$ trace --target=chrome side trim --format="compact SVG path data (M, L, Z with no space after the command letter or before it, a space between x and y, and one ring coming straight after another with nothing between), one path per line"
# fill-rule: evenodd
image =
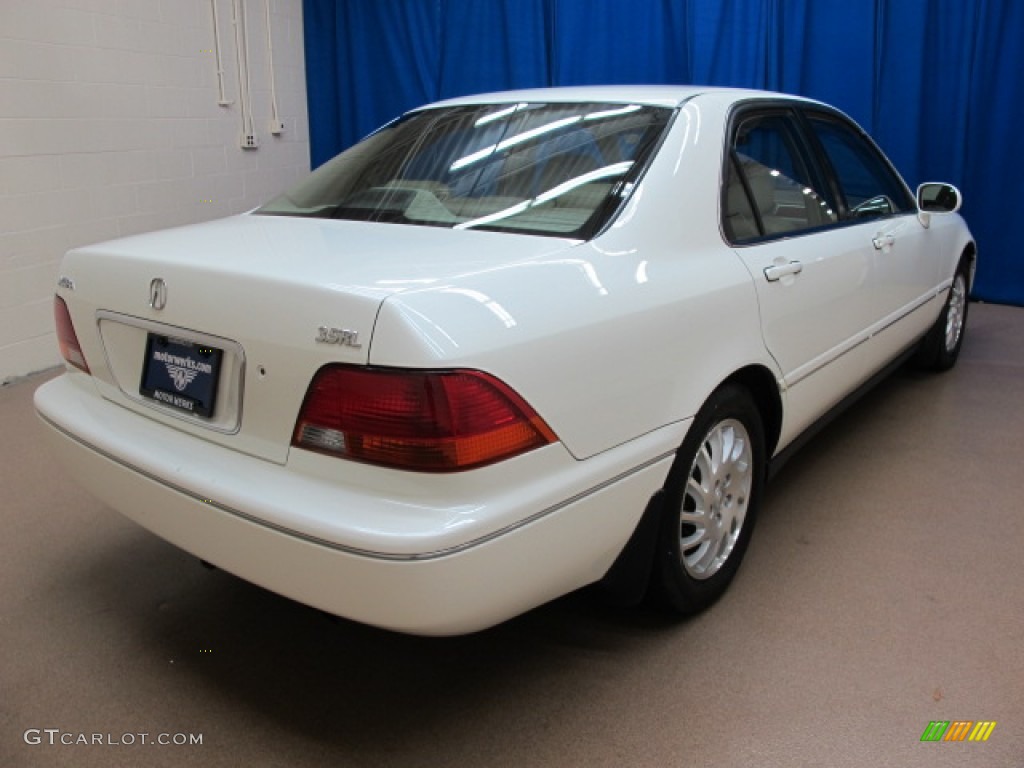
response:
M786 387L791 388L828 365L838 360L870 339L870 334L862 334L827 352L812 361L796 372L785 378Z
M885 321L878 327L870 332L869 337L873 337L881 333L901 320L924 306L938 296L941 291L948 289L948 284L946 287L926 295L897 315Z
M921 297L916 301L884 319L874 326L818 357L785 378L785 387L792 387L828 365L834 362L928 304L949 287L949 283L945 283L937 289Z
M431 552L407 555L380 552L347 546L294 530L285 526L263 520L238 509L202 496L186 488L168 481L76 436L37 411L39 418L62 435L112 462L145 478L191 499L208 505L220 511L268 529L329 549L351 555L393 562L420 562L436 560L463 552L489 542L538 521L675 455L676 451L672 450L647 460L638 465L513 524L459 545Z

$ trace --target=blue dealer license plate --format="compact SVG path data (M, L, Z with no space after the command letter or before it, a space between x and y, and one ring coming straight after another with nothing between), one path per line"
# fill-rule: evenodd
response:
M147 338L146 350L140 393L144 396L176 409L206 418L211 417L215 405L222 350L201 345L177 338L150 333Z

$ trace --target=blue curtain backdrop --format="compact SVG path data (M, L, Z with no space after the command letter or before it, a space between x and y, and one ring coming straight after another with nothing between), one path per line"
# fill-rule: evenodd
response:
M1024 177L1024 165L1012 134L1024 125L1024 5L1019 0L465 0L303 0L312 162L315 167L405 110L441 98L507 88L608 83L692 83L763 88L805 95L832 103L850 114L878 140L912 186L929 179L955 182L965 194L965 214L978 240L980 255L975 297L1024 306L1024 267L1011 223L1024 214L1015 191Z

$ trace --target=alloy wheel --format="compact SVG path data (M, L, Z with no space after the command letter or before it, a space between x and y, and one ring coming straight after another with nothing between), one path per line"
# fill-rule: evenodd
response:
M946 350L950 352L955 349L959 341L963 328L967 295L966 288L966 281L961 271L955 277L952 287L946 317L946 324L944 341Z
M707 579L719 571L727 560L738 540L748 508L754 477L752 449L750 437L743 423L735 419L728 419L715 424L704 438L689 471L680 511L679 550L682 564L688 574L695 579Z

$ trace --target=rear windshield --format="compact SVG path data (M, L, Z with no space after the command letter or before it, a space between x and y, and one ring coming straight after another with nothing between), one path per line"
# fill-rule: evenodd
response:
M429 109L407 115L334 158L285 193L258 210L259 214L343 219L412 225L491 230L588 239L603 227L628 192L660 138L672 114L670 109L637 105L589 103L561 104L518 103Z

